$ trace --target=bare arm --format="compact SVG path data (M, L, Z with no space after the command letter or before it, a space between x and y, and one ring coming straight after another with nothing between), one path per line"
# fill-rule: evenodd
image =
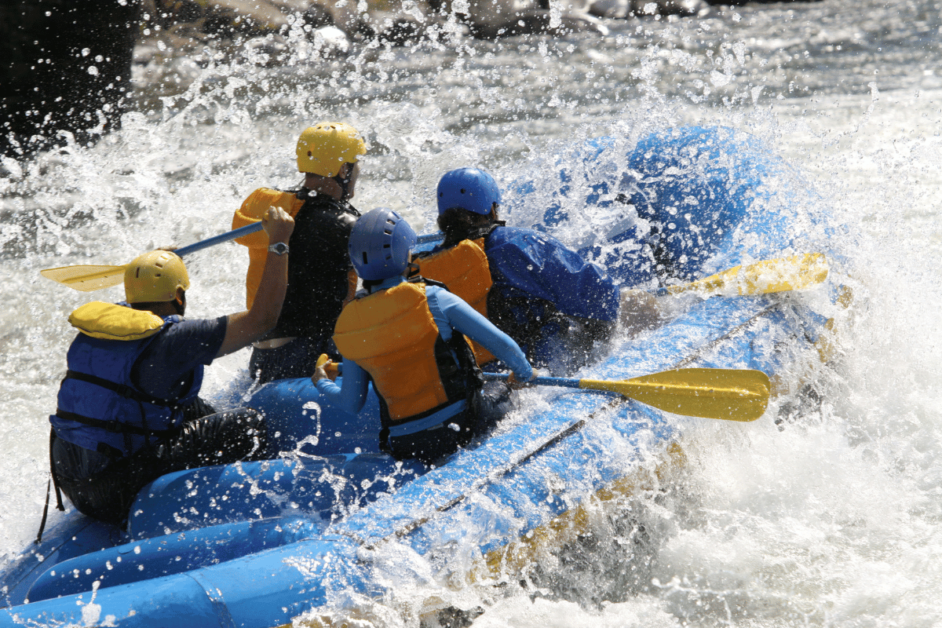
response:
M225 337L216 358L238 350L261 338L277 325L285 297L288 273L289 254L281 255L269 252L261 282L252 306L249 310L229 315ZM271 245L280 242L287 243L294 228L294 219L280 208L272 206L262 220L263 226Z

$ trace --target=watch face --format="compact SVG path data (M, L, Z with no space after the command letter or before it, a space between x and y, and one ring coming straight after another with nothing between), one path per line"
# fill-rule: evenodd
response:
M289 246L282 242L281 242L270 245L269 250L279 255L283 255L288 252Z

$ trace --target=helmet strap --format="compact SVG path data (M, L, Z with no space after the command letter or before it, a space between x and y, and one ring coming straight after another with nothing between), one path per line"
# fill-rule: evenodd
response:
M183 316L185 311L186 303L185 294L184 292L179 300L175 297L171 302L171 303L178 316Z
M347 169L346 175L339 174L332 179L340 185L341 189L341 200L348 200L349 186L353 170L353 167ZM341 168L341 172L343 172L343 165Z

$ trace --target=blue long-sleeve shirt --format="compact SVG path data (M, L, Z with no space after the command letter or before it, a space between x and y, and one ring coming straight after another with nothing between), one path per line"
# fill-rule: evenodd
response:
M619 288L598 265L589 263L551 236L531 230L504 226L495 228L486 239L485 250L494 284L491 291L503 298L522 297L535 297L549 302L560 312L570 316L607 321L617 321L619 305Z
M450 340L454 332L461 333L486 348L512 370L519 381L528 381L532 376L532 369L523 352L514 340L501 331L460 298L439 287L427 285L425 290L429 309L442 337L446 341ZM338 385L328 379L322 379L316 382L317 390L332 402L351 414L357 414L365 403L368 390L369 375L351 360L344 360L342 386ZM402 276L396 276L381 283L375 290L389 289L406 280Z

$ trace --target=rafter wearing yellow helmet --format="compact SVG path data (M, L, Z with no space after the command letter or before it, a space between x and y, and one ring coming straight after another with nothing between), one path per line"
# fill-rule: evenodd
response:
M190 285L188 273L182 259L173 252L162 250L155 250L135 258L126 268L124 278L126 301L130 304L171 301L176 297L178 288L188 290Z
M247 407L217 414L199 397L204 367L216 358L241 349L274 328L282 306L288 274L288 256L271 251L256 304L247 311L211 319L183 319L190 280L184 262L173 252L158 249L140 256L127 265L124 277L127 304L89 302L73 312L68 321L79 332L68 349L66 374L58 393L56 413L49 417L52 428L50 457L58 504L62 506L60 489L83 514L111 523L122 524L139 489L161 475L186 468L265 458L270 454L264 417ZM277 207L266 212L262 225L272 242L285 249L295 221Z
M288 293L277 327L262 341L256 344L250 362L250 371L262 383L276 379L309 376L320 353L339 357L331 339L334 324L344 304L355 292L356 278L347 254L347 244L352 227L360 214L348 201L354 197L360 170L359 158L367 152L366 141L353 126L342 122L324 121L304 129L297 140L295 152L298 170L306 177L300 187L287 190L260 188L249 195L233 218L233 229L255 222L271 206L281 207L295 218L297 226L290 242L293 262L289 269ZM264 267L268 243L262 232L237 240L249 249L249 266L246 278L246 298L249 305L254 302Z
M366 144L355 128L345 123L331 122L324 122L308 128L303 131L298 140L296 150L298 171L326 177L336 177L343 165L357 163L359 156L365 154L367 150Z

